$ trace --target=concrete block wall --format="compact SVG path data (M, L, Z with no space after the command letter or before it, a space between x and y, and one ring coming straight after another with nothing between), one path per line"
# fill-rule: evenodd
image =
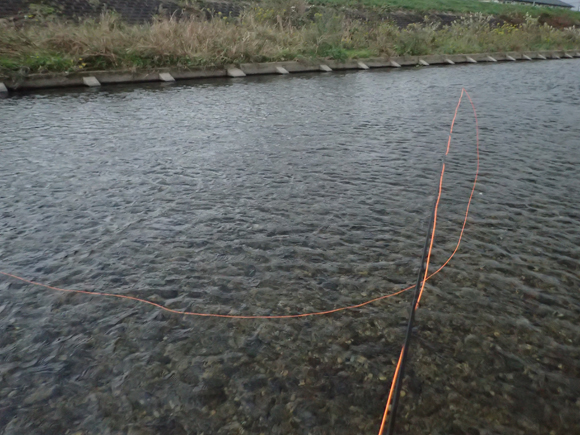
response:
M524 62L548 60L559 60L564 61L580 57L580 50L566 51L520 52L443 55L410 56L387 58L375 58L360 60L339 61L326 59L303 62L289 61L283 62L230 65L222 68L182 70L167 68L144 72L122 71L88 71L69 74L35 74L20 78L6 79L0 83L0 93L5 94L11 91L61 87L90 86L94 87L119 83L164 82L175 80L185 80L227 77L241 79L246 76L273 74L285 74L315 72L328 72L346 70L361 70L383 68L446 66L461 64L494 63L499 62Z

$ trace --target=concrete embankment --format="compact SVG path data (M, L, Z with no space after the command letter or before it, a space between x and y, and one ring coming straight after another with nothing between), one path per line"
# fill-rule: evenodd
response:
M0 83L0 92L5 94L14 91L69 87L98 87L104 85L152 82L172 82L178 80L187 80L211 78L234 78L255 75L302 73L311 72L331 72L335 70L363 70L379 68L396 68L413 66L450 65L465 63L526 61L580 58L580 50L576 51L547 51L467 54L412 56L385 58L373 58L343 61L329 60L314 60L307 62L290 61L286 62L244 64L227 66L223 68L182 70L168 68L145 72L119 71L92 71L69 73L35 74L19 78L7 79Z

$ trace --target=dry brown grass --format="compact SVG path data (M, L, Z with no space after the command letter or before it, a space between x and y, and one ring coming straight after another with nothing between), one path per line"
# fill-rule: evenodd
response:
M188 67L217 66L234 63L289 60L307 57L360 58L385 54L470 53L486 51L497 51L580 48L580 31L576 29L557 30L546 25L539 25L531 19L519 26L507 25L500 28L492 28L482 15L458 22L449 27L439 27L435 25L414 25L402 30L388 23L372 24L348 20L337 14L316 14L307 21L294 10L280 10L256 8L237 19L222 19L160 20L150 24L135 26L126 25L115 16L107 15L98 20L75 23L48 21L39 25L19 27L9 24L0 24L0 71L5 74L56 71L72 71L88 69L123 68L145 69L166 66Z
M293 58L304 49L304 34L292 28L279 28L267 23L259 23L249 17L235 24L224 20L162 20L151 24L136 26L125 25L115 17L105 16L97 21L88 21L79 25L61 22L47 22L42 25L19 28L5 26L0 31L0 58L9 59L29 66L32 70L55 67L60 69L70 64L77 68L122 67L149 67L170 65L193 66L281 59L288 57Z

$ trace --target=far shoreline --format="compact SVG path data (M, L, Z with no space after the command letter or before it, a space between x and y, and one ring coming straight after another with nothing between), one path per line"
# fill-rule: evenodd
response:
M334 71L413 67L448 66L459 64L468 64L506 62L527 62L549 60L559 60L580 58L580 48L576 50L561 50L497 53L480 53L445 55L435 55L353 59L344 61L328 59L312 59L300 62L294 61L230 65L220 68L196 68L187 70L166 68L146 71L114 70L106 71L90 71L67 73L35 74L25 77L0 81L0 92L5 94L13 92L58 88L86 87L97 88L108 85L165 82L214 78L242 78L248 76L271 75L284 75L296 73L330 73Z

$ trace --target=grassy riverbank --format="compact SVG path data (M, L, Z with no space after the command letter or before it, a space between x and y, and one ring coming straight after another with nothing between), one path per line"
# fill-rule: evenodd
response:
M558 28L540 22L547 17L580 21L580 14L534 8L523 8L514 14L512 6L504 10L505 15L472 14L456 16L451 23L443 24L427 17L421 22L402 27L372 8L381 0L363 0L370 5L365 10L371 19L353 16L352 10L345 7L311 6L298 0L283 3L258 3L248 8L237 18L218 16L208 21L205 16L191 16L186 19L161 19L144 25L127 25L114 15L106 15L98 19L79 22L64 21L57 18L45 19L33 24L19 24L7 22L0 24L0 75L25 75L31 73L127 68L144 69L170 66L183 68L205 66L211 67L234 63L292 60L314 57L341 59L379 56L465 53L562 49L580 49L580 30L576 28ZM464 1L442 0L440 7L448 9L460 8ZM417 11L428 7L434 0L411 0ZM352 0L314 0L320 3L335 3L345 5ZM398 0L388 0L380 7L398 7ZM503 6L472 1L483 9ZM534 9L534 16L520 12ZM564 15L541 15L559 13Z
M461 13L480 13L488 15L507 15L511 13L520 14L529 14L533 16L539 16L543 14L552 16L567 17L577 20L579 19L577 12L559 8L540 8L533 6L529 6L513 4L506 4L491 2L484 2L477 0L311 0L311 3L332 6L342 6L359 7L357 6L384 8L392 10L409 10L423 12L435 11Z

